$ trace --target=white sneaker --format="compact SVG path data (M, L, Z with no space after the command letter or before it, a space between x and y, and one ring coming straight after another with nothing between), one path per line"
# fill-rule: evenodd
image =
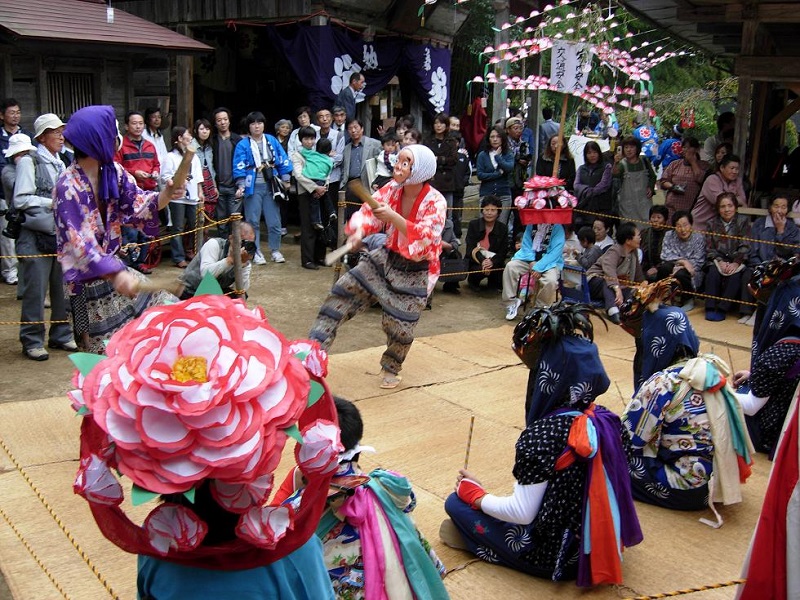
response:
M744 325L752 327L755 325L756 313L752 313L743 323Z
M522 304L522 299L516 298L507 306L507 310L505 319L509 321L515 320L517 316L519 308Z
M257 251L253 259L253 263L257 265L265 265L266 261L263 255L260 251Z
M690 299L680 307L683 312L687 313L693 310L695 305L693 299Z
M271 255L271 258L272 262L279 263L285 263L285 259L281 252L279 251L273 251Z

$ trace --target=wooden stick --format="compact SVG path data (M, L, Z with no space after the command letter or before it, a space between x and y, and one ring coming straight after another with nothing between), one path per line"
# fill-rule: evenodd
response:
M195 155L195 151L188 146L184 151L179 165L172 178L173 183L173 187L184 187L188 184L186 181L190 173L192 160ZM198 182L191 182L196 186Z
M569 96L565 93L563 98L559 132L558 133L558 142L554 162L552 177L558 177L559 165L562 149L562 144L566 143L565 132L566 116ZM540 151L544 152L544 148Z
M380 203L375 200L372 195L363 185L360 180L353 180L348 185L349 190L363 202L368 204L373 209L380 207Z
M466 448L464 464L464 470L468 470L469 459L472 440L473 436L475 417L473 414L471 417L469 432Z
M736 372L733 365L733 361L731 351L729 346L728 345L727 350L729 357L729 368L732 375Z

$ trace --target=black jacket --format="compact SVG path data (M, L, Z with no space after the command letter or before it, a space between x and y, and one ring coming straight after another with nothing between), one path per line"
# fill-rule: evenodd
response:
M220 171L219 167L220 163L219 141L219 135L215 133L212 137L213 159L213 164L217 178L217 184L219 185L218 175ZM232 145L231 152L231 160L233 159L234 151L236 147L241 139L240 135L232 131L230 133L230 140ZM231 164L231 173L233 170Z
M505 224L499 221L495 221L492 231L489 235L489 251L496 253L492 259L494 268L503 268L507 252L508 238L508 230ZM469 258L470 271L480 270L480 263L476 263L472 256L474 249L485 236L485 223L482 217L470 221L466 235L465 246L465 256Z

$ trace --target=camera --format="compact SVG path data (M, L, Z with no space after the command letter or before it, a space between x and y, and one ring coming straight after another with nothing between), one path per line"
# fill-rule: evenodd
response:
M256 254L256 245L254 241L250 240L241 240L241 248L246 250L247 253L252 256Z
M2 230L2 235L8 238L16 240L20 236L22 225L25 220L25 215L24 211L19 211L10 207L6 213L5 216L7 222L6 227Z

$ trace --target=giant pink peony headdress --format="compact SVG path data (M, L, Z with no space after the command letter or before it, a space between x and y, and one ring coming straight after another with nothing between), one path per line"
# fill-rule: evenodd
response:
M221 568L245 568L275 561L308 540L324 507L329 480L335 470L341 446L333 401L322 378L327 372L327 354L313 342L302 340L291 344L269 324L262 309L248 310L244 302L219 295L205 295L171 305L152 308L117 332L107 345L107 356L72 355L78 367L69 396L75 409L84 417L81 439L81 461L74 487L76 492L88 500L102 533L125 550L201 566L206 555L221 551L200 546L208 528L187 506L164 503L155 508L140 527L128 519L122 511L123 491L115 470L133 481L133 499L135 504L159 494L183 494L191 499L195 486L209 479L213 498L228 511L242 515L236 530L239 539L228 548ZM266 506L283 448L290 436L299 442L294 454L308 482L298 505Z

